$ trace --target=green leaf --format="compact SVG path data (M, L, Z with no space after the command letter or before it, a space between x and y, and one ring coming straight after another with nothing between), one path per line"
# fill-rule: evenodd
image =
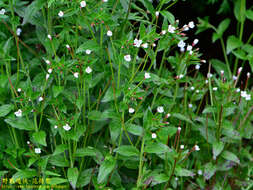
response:
M48 8L50 8L50 6L57 0L49 0L48 3Z
M227 40L227 54L228 54L235 49L238 48L244 44L236 37L232 35L233 36L229 36Z
M175 22L175 18L173 14L168 11L161 11L161 14L166 18L167 18L170 23L170 24L174 24Z
M121 123L120 119L113 119L110 123L109 127L110 131L110 134L112 142L113 142L115 143L117 139L120 134L121 130Z
M101 101L102 102L108 102L114 100L114 91L112 87L109 87L109 88L106 92L104 96ZM118 98L120 95L120 91L119 90L115 90L115 98Z
M75 155L77 157L81 157L90 156L94 157L98 155L98 154L102 154L99 152L100 151L92 147L87 147L85 148L80 148L76 150Z
M53 154L54 155L55 155L59 154L63 152L67 149L68 149L68 146L65 144L60 144L62 145L57 145L55 150Z
M62 167L68 167L69 165L69 161L65 159L62 155L53 155L55 156L51 156L49 160L50 163L55 166Z
M76 187L77 182L79 174L78 169L76 168L68 168L67 175L69 181L73 189L77 188Z
M135 147L130 145L123 145L119 147L114 150L114 152L116 152L120 154L120 155L132 157L130 156L137 156L138 158L139 154L139 150Z
M147 0L140 0L148 11L153 15L154 15L155 11L155 10L151 2Z
M45 132L41 130L41 131L33 133L33 137L35 141L36 142L44 146L47 146L46 139L46 133Z
M55 177L53 178L47 178L48 182L48 184L52 185L56 185L68 182L68 180L66 179Z
M225 78L229 78L229 74L227 66L221 61L217 59L211 59L210 61L213 68L214 66L214 68L219 75L222 73L219 71L223 70L224 72L224 76ZM214 110L212 111L216 112L215 109L215 108L213 108ZM212 109L211 107L210 109Z
M81 188L89 184L91 180L91 177L93 173L93 169L91 168L89 169L87 169L81 172L78 179L77 183L77 187L80 188Z
M253 21L253 10L247 10L246 13L246 17L252 21Z
M28 120L25 118L7 118L9 119L5 119L4 121L13 127L21 130L33 130L35 129L34 125L32 121Z
M204 176L206 180L208 180L215 174L216 170L216 166L209 162L209 163L206 164L204 168Z
M134 124L128 123L130 124L127 124L125 125L128 132L129 132L137 136L142 136L144 131L142 127Z
M0 117L3 117L10 113L10 111L12 111L14 107L14 106L10 104L7 104L0 106Z
M227 18L223 20L219 25L217 29L217 32L221 37L225 31L229 26L230 22L230 20L231 19Z
M234 10L234 14L236 18L239 22L244 22L245 18L246 8L246 0L236 0L238 1L234 0L236 1L235 3Z
M102 113L100 111L94 110L88 113L88 119L93 120L102 120L107 118L104 118Z
M183 115L179 113L173 113L172 116L182 121L183 121L193 124L193 123L190 119Z
M154 143L146 145L144 151L145 152L150 153L161 154L167 152L171 151L170 150L168 146L164 144L158 142L154 142Z
M63 92L64 88L63 86L56 86L54 85L52 89L54 98L56 98L59 94Z
M80 46L79 47L76 51L76 53L82 53L86 51L88 49L92 51L98 51L100 48L99 44L97 44L97 42L93 40L90 40L86 42Z
M175 172L176 176L187 177L188 176L192 176L193 177L195 175L194 172L191 171L180 167L176 167Z
M24 12L25 12L25 15L24 16L22 25L26 24L31 18L32 20L32 18L44 5L45 3L46 5L47 0L36 0L34 1L27 7L26 8Z
M113 170L115 166L116 162L114 158L113 157L109 155L110 156L106 156L105 160L104 160L99 169L98 178L97 176L98 183L102 183L106 181L106 179Z
M34 169L24 169L26 170L21 170L15 173L12 177L14 180L15 181L17 179L34 178L33 177L37 176L37 171Z
M213 151L212 149L213 155L213 159L215 160L217 156L221 153L224 147L224 143L220 141L219 142L215 142L213 145Z
M224 159L232 161L237 163L240 164L240 161L238 157L233 153L228 151L224 151L221 155Z

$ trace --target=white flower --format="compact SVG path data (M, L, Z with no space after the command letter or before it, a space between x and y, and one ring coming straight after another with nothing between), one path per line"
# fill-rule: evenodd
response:
M52 63L48 60L45 61L48 65Z
M195 69L198 70L200 69L200 65L198 63L196 66L195 64Z
M0 11L0 15L4 15L6 11L5 9L1 9Z
M16 32L17 36L21 36L20 35L22 31L22 29L21 28L17 28Z
M237 87L236 92L240 92L240 89L238 88Z
M36 154L40 154L41 153L41 149L39 148L35 148L35 152Z
M194 106L191 104L189 104L188 107L191 108Z
M193 91L195 88L192 86L190 89Z
M148 43L145 43L143 44L142 45L143 48L148 48Z
M43 97L39 97L38 101L40 102L43 101Z
M112 31L108 30L107 32L107 36L111 37L112 35Z
M247 92L245 91L241 91L241 96L245 98L247 96Z
M205 63L206 63L206 60L200 60L200 62Z
M189 22L188 26L190 27L188 28L194 28L195 26L193 21Z
M209 81L207 80L205 80L206 85Z
M173 33L175 33L175 29L177 28L173 27L175 26L169 25L168 30L168 32Z
M77 72L75 72L74 75L75 78L78 78L79 77L79 73Z
M211 78L213 75L210 73L208 73L207 76L207 78Z
M63 126L64 130L68 131L72 128L67 124Z
M134 113L135 110L133 108L129 108L129 113Z
M162 32L162 35L164 35L166 34L166 30L162 30L161 34Z
M224 70L222 70L220 71L221 75L224 75Z
M125 55L124 57L125 61L130 62L131 60L131 56L129 55Z
M157 137L156 133L152 133L152 139L158 138Z
M49 68L48 70L48 74L49 72L51 75L52 71L52 68Z
M200 149L198 145L195 145L194 147L195 151L199 151Z
M213 87L213 91L217 91L218 88L217 87Z
M197 39L196 38L193 42L193 46L194 45L198 44L199 40Z
M28 146L30 143L30 141L27 141Z
M67 43L66 48L69 49L70 49L70 47Z
M184 25L183 28L184 31L188 31L189 29L188 25Z
M49 74L46 74L46 79L47 81L50 76Z
M49 33L47 37L51 40L52 40L52 37Z
M199 170L197 171L198 175L202 175L202 170Z
M183 48L185 47L185 44L183 40L180 40L178 44L178 47Z
M105 3L109 1L107 0L101 0Z
M85 1L81 1L80 3L80 7L83 8L86 6L86 2Z
M241 66L238 70L238 74L240 74L243 68Z
M134 46L139 48L141 46L142 42L142 40L135 39L134 42Z
M181 127L178 127L178 132L182 131L181 130Z
M157 112L162 113L164 112L164 108L162 106L158 106L160 107L157 107Z
M64 12L62 11L61 10L58 14L59 17L63 17L64 16Z
M184 52L185 50L185 48L180 48L180 52Z
M248 72L247 75L248 78L250 78L250 72Z
M175 177L175 181L178 181L179 180L178 177Z
M192 50L192 46L188 45L187 47L187 51L191 51Z
M251 95L249 94L247 94L245 98L246 102L247 101L251 100Z
M184 76L185 75L181 74L179 75L179 79L183 78Z
M167 113L166 118L170 117L172 115L169 113Z
M147 73L146 71L144 78L147 79L151 78L150 73Z
M184 149L184 145L180 145L180 149Z
M53 127L56 129L59 127L56 125Z
M151 45L154 47L156 47L156 44L154 43Z
M86 52L86 54L89 54L87 55L91 54L91 50L87 49Z
M196 90L196 93L199 93L199 90Z
M20 109L17 111L13 113L17 116L15 117L22 117L22 110Z
M87 72L85 73L89 73L88 74L92 72L92 69L88 66L85 71Z
M156 11L155 14L157 18L159 15L159 11Z
M192 55L193 53L192 49L191 51L190 49L189 54Z
M17 91L20 92L23 90L20 88L18 88Z

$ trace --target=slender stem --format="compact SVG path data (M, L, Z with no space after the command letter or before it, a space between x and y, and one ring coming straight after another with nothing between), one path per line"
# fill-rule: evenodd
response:
M229 63L225 48L224 42L223 38L220 38L220 40L222 48L223 53L225 60L225 64L226 62L227 69L229 73L229 77L231 80L232 75Z
M141 149L140 156L139 169L137 183L137 189L139 189L141 185L142 175L143 160L144 147L145 141L145 136L143 136L142 141Z

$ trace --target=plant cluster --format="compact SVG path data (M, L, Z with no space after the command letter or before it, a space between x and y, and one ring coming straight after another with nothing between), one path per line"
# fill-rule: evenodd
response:
M246 0L237 0L234 4L235 16L238 21L238 33L229 36L225 44L223 35L230 23L230 19L225 19L216 27L210 24L207 19L199 19L199 23L190 20L186 23L181 23L169 11L178 1L162 0L156 5L147 0L106 0L74 1L38 0L30 2L19 0L1 0L0 5L0 120L0 174L2 186L12 184L16 189L20 181L40 179L33 189L57 188L57 185L64 185L64 189L115 189L119 190L162 189L249 189L253 187L252 140L253 131L252 124L253 118L252 83L249 71L242 79L244 65L250 65L253 72L253 47L251 43L253 34L244 42L243 34L245 19L253 20L253 8L246 10ZM225 62L216 59L206 60L200 51L198 38L190 41L188 31L202 32L207 29L213 29L213 42L220 40ZM21 189L29 188L24 185Z

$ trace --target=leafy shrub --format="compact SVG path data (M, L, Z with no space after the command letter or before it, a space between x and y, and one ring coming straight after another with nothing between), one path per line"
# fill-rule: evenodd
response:
M242 67L238 68L238 64L250 64L253 70L251 38L244 44L241 32L238 37L229 35L226 46L222 37L230 22L227 18L216 28L205 19L199 19L198 33L210 28L214 30L213 42L220 39L224 54L225 63L216 59L205 61L198 47L198 40L190 41L186 31L195 29L195 23L191 21L185 25L180 23L167 9L173 6L177 1L160 1L156 6L146 0L129 1L75 1L35 0L30 3L18 0L12 1L2 0L0 4L1 10L0 14L1 22L0 37L1 41L0 110L1 123L0 144L0 174L4 185L11 179L18 184L20 180L28 179L37 185L36 189L44 189L51 185L65 185L65 189L187 189L234 189L239 188L250 189L253 183L251 179L253 166L252 161L252 92L249 87L250 72L240 86ZM235 15L243 31L245 18L252 19L252 10L246 10L245 0L235 2ZM208 68L207 76L200 72L200 68ZM230 70L234 61L234 71ZM35 183L37 177L40 181Z

